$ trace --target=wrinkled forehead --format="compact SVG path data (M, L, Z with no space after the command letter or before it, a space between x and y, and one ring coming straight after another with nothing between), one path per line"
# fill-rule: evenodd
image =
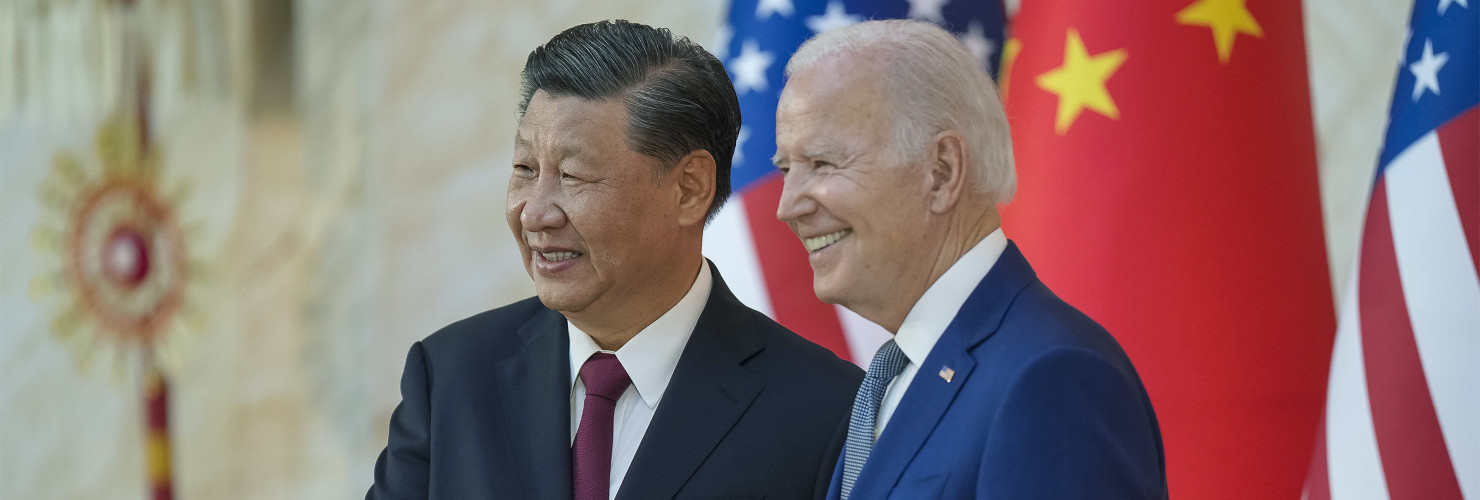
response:
M835 93L857 95L881 94L884 89L882 74L890 68L889 58L876 54L871 54L858 51L848 51L826 55L809 66L800 69L789 75L783 93L784 98L789 91L811 94L826 93Z
M625 137L627 125L627 112L623 101L612 99L589 99L573 96L559 96L540 90L533 95L525 113L520 117L515 136L515 149L522 150L550 148L563 149L585 145L591 147L625 147Z
M778 149L789 147L839 147L814 144L819 140L830 138L837 140L839 136L854 138L863 141L880 142L888 131L894 115L888 94L877 78L870 78L867 69L824 61L794 75L783 91L777 112ZM887 144L877 143L878 148Z

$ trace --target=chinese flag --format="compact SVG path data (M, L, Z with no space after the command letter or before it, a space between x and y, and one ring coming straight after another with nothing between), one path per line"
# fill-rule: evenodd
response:
M1019 244L1047 286L1106 327L1128 351L1150 394L1161 426L1173 499L1300 499L1320 417L1334 329L1334 312L1324 244L1300 2L1277 0L1159 0L1108 2L1101 0L1036 0L1024 3L1005 51L1004 91L1015 143L1019 186L1015 200L1004 209L1005 233Z

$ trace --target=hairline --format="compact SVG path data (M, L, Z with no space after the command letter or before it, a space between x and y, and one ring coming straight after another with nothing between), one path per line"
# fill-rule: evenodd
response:
M921 21L888 20L865 22L815 36L804 43L787 63L783 74L789 79L797 73L812 70L832 60L843 58L857 58L883 76L877 79L889 102L891 126L889 142L884 146L902 164L913 164L928 152L923 150L930 140L946 130L953 130L966 137L969 166L974 172L973 190L1001 203L1011 199L1016 183L1008 124L993 82L981 66L965 68L960 59L962 54L969 54L963 46L944 45L940 34L958 41L938 26ZM938 115L926 113L910 106L924 103L938 108L957 97L970 98L973 88L983 83L969 80L951 83L956 88L912 88L910 84L940 84L928 77L910 78L897 75L923 69L970 73L969 78L981 77L993 94L989 100L996 100L995 111L991 102L962 102L968 108L982 105L984 109L949 109ZM942 91L961 94L942 97L938 93ZM980 111L983 116L972 116L974 111ZM859 36L860 31L870 36Z

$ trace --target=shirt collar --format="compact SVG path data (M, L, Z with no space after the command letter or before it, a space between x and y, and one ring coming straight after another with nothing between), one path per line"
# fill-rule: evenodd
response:
M1007 240L1002 230L998 228L976 244L933 283L914 305L902 323L894 339L901 350L916 366L924 360L971 294L997 261L1007 246Z
M684 348L708 300L713 282L707 261L701 261L701 268L696 279L684 297L669 310L638 333L622 347L614 353L629 376L644 404L651 409L656 407L668 385ZM573 391L581 367L592 354L604 351L583 331L567 320L570 349L570 383Z

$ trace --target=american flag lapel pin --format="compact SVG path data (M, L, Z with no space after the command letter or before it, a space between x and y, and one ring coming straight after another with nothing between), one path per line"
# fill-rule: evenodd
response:
M938 375L948 383L950 383L954 377L955 371L948 366L943 366Z

